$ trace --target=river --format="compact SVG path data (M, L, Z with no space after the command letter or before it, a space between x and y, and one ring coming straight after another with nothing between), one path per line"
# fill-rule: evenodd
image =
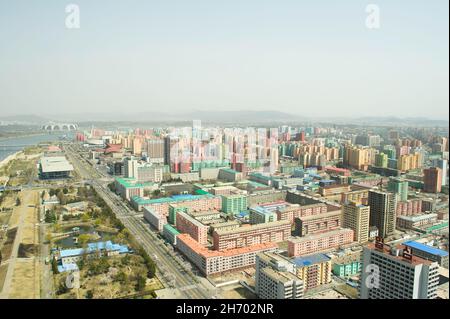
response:
M58 140L64 136L71 138L74 133L62 132L55 132L51 134L47 133L35 135L18 137L16 138L0 138L0 161L1 161L10 155L22 150L28 146L33 146L42 143L49 142L53 142Z

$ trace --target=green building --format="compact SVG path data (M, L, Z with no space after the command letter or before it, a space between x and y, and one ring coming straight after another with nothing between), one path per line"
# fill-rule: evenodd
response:
M176 240L177 236L181 233L178 230L169 224L165 224L163 227L163 235L165 239L173 245L176 245Z
M247 210L247 196L245 195L241 195L237 194L235 195L222 195L222 211L227 214L236 214Z
M387 154L388 158L391 159L395 159L396 157L396 151L394 147L390 146L385 146L384 151L383 149L383 153Z
M397 161L398 160L389 158L388 161L388 168L395 169L397 169Z
M259 206L254 207L250 208L249 219L251 224L259 224L272 222L277 221L277 213L274 211L270 211Z
M171 205L169 205L169 209L168 222L173 225L176 225L176 216L177 212L182 212L187 213L187 208L185 207L179 207Z
M336 258L336 259L332 260L332 271L334 275L341 277L348 277L353 276L361 272L362 268L362 263L360 254L352 254L354 255L349 255Z
M375 166L380 167L387 168L388 166L388 155L384 153L378 153L380 154L376 154L375 159Z
M395 178L391 177L389 180L388 185L388 191L398 194L399 194L399 197L400 201L406 201L408 198L408 181L399 178Z

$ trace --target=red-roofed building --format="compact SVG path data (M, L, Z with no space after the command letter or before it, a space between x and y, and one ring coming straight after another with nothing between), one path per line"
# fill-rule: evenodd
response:
M221 252L211 250L202 245L195 240L188 234L181 234L177 236L177 242L176 246L190 261L196 265L205 276L222 273L230 271L234 271L255 265L256 259L256 254L260 252L271 251L277 249L277 245L274 243L270 243L258 244L240 248L226 250Z

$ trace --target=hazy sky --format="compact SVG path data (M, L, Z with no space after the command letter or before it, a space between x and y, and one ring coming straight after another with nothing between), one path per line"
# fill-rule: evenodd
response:
M56 113L169 111L210 110L278 110L308 116L425 116L431 118L448 117L449 91L448 0L374 0L370 1L350 0L339 1L333 0L129 0L125 1L75 0L70 1L0 0L0 108L2 114L47 114ZM377 4L381 10L381 28L376 30L366 28L366 6L369 2ZM79 4L81 29L67 29L65 6L70 3Z

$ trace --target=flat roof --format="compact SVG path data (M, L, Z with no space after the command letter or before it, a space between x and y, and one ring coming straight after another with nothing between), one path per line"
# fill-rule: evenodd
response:
M426 252L431 254L436 255L443 257L447 256L450 254L448 252L431 246L414 241L409 241L402 243L406 246Z
M133 178L116 178L116 181L126 188L130 188L143 187L152 186L156 183L148 182L144 182L146 183L140 182L138 182L137 179Z
M168 231L172 234L174 235L178 235L181 233L178 230L171 225L167 223L168 224L164 224L163 229L164 229Z
M56 156L54 157L42 157L40 161L42 174L43 173L57 172L64 171L73 171L74 169L73 167L66 158L67 157L61 156Z
M429 213L431 214L412 215L411 216L403 215L396 217L398 218L410 221L415 222L428 219L431 218L437 218L437 214L433 213Z
M293 263L297 266L302 267L313 265L319 263L327 262L327 261L331 260L331 258L324 254L319 253L319 254L310 255L301 257L298 257L293 259Z
M246 253L257 252L263 250L275 249L279 246L272 242L257 244L239 248L228 249L224 251L211 250L202 245L195 240L188 234L184 233L178 235L177 240L182 242L199 255L205 258L216 257L227 257L245 254Z
M307 241L313 239L317 239L332 236L341 233L353 232L351 231L354 231L348 228L340 228L342 229L337 229L321 233L309 234L303 237L292 237L294 238L287 240L296 243Z
M281 221L276 221L267 223L259 224L254 225L242 226L236 229L230 230L217 230L215 231L218 235L231 234L235 233L251 231L261 229L269 228L278 226L283 225L290 225L290 221L288 220L283 220Z
M188 195L190 196L182 195L178 195L170 197L167 197L155 199L145 198L137 196L132 197L132 200L138 204L143 205L161 204L164 203L176 203L180 202L198 200L206 198L212 198L219 197L214 195L207 193L209 194L197 195Z

